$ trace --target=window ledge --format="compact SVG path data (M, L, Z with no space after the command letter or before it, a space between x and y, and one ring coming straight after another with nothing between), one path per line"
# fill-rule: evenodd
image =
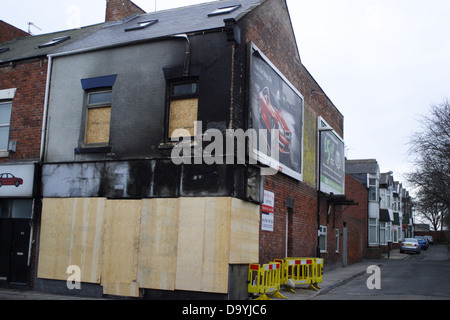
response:
M106 153L110 153L112 150L112 146L99 146L95 147L86 147L76 148L74 151L75 154L93 154Z

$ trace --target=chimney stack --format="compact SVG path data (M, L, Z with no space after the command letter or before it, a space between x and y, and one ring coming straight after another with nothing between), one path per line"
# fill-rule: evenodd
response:
M130 0L106 0L106 9L105 22L109 22L118 21L125 19L133 15L138 14L145 14L146 12L139 7Z
M25 37L30 36L30 34L7 23L1 20L0 21L0 43L2 43L13 39L17 37Z

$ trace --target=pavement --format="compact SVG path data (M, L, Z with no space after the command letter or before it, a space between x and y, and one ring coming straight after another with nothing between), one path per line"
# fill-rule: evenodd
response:
M286 291L281 290L281 294L288 298L288 300L309 300L327 293L333 289L343 285L367 273L367 269L371 266L375 265L378 266L382 266L384 261L389 260L401 260L405 259L410 255L406 254L401 254L398 249L393 249L390 253L388 258L388 254L383 254L381 259L373 260L364 260L358 263L344 267L328 271L324 269L323 278L323 283L319 284L320 290L315 290L307 289L308 286L296 286L296 294Z
M287 291L282 290L281 294L288 298L288 300L309 300L326 293L337 287L345 284L356 278L366 274L368 267L374 265L381 266L385 260L400 260L405 259L409 256L406 254L401 254L398 249L390 252L390 255L384 254L380 260L364 260L356 264L350 265L345 268L338 268L330 271L324 270L323 283L319 284L321 289L317 291L308 289L307 286L297 286L295 294ZM0 288L0 300L103 300L101 299L91 299L83 297L59 295L34 291L30 291ZM277 301L281 299L273 299Z

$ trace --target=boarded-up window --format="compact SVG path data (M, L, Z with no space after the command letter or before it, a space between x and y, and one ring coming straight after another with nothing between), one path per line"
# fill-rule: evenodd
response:
M190 98L192 99L173 100L170 104L170 138L176 138L184 136L181 131L175 132L178 129L183 129L190 133L189 136L195 136L196 132L195 123L197 120L198 98Z
M169 124L169 138L176 138L188 136L195 136L197 132L196 123L198 119L198 86L197 79L193 81L171 83L170 87Z
M108 144L110 139L111 104L112 91L105 91L103 92L97 92L89 93L88 98L86 127L85 144Z
M103 108L92 108L88 109L87 129L86 134L86 143L89 144L109 143L110 124L111 112L111 107L105 107Z

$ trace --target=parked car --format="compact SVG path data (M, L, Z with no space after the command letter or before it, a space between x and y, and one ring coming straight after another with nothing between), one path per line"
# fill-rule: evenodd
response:
M416 237L414 238L418 240L420 245L422 249L427 250L429 246L428 240L424 237L420 236L414 236Z
M401 241L400 246L400 253L409 252L414 252L418 254L420 254L421 250L421 246L418 240L417 239L409 238L404 239L406 240Z
M264 123L266 127L269 131L271 133L273 129L279 129L279 148L280 152L286 154L290 154L291 151L292 133L284 117L283 112L278 104L278 102L267 86L259 93L259 99L261 106L261 116Z
M6 185L12 186L13 185L17 187L18 187L23 184L23 179L16 177L10 173L4 173L0 174L0 187Z
M428 240L429 244L434 245L434 240L432 236L430 235L425 235L427 236L423 236Z

